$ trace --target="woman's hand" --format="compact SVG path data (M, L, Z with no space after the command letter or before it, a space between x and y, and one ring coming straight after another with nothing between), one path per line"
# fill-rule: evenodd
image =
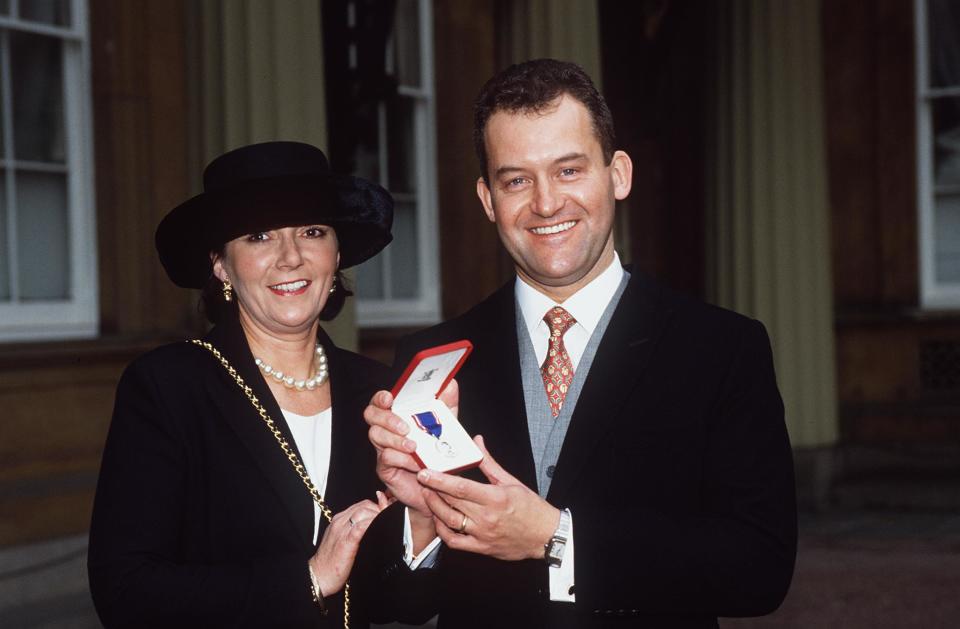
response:
M310 570L316 578L321 595L329 596L341 590L349 577L362 537L376 516L391 503L381 492L377 492L378 503L366 500L357 503L334 515L330 523L325 530L317 551L309 561Z

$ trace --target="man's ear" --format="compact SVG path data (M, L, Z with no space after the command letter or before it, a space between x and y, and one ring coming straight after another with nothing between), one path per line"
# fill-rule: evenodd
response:
M632 187L632 161L626 152L619 150L615 152L611 162L611 176L613 180L615 200L623 200L628 196Z
M483 206L485 212L489 220L495 223L496 221L492 203L492 195L488 185L483 177L478 177L476 185L476 192Z

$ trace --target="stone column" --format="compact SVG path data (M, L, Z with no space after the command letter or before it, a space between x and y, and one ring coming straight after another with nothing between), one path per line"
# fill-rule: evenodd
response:
M719 3L718 38L712 171L707 179L716 187L707 194L711 200L707 278L715 302L762 320L772 339L779 385L784 398L788 425L795 448L833 446L838 436L830 250L819 13L819 1L771 2L764 0L737 0ZM815 475L823 475L823 465L815 466Z
M599 34L599 22L597 0L511 0L500 3L497 28L499 61L501 68L513 63L536 58L549 57L577 63L582 66L600 89L601 77Z

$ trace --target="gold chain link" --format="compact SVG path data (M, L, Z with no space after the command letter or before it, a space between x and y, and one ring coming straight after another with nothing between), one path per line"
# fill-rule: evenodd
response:
M282 450L305 485L311 496L328 522L332 522L333 512L326 504L297 455L286 440L265 408L254 394L252 389L245 383L243 379L230 364L228 360L211 344L197 339L193 339L188 342L207 349L218 360L237 384L254 407L273 435ZM349 629L349 581L344 584L344 629Z

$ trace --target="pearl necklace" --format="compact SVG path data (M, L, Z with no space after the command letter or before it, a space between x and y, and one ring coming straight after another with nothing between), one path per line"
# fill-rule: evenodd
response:
M297 391L313 391L327 380L329 374L328 370L327 359L323 346L317 342L315 352L317 368L313 376L305 380L297 380L292 376L287 375L260 359L255 357L255 363L264 374L273 378L274 380L288 388Z

